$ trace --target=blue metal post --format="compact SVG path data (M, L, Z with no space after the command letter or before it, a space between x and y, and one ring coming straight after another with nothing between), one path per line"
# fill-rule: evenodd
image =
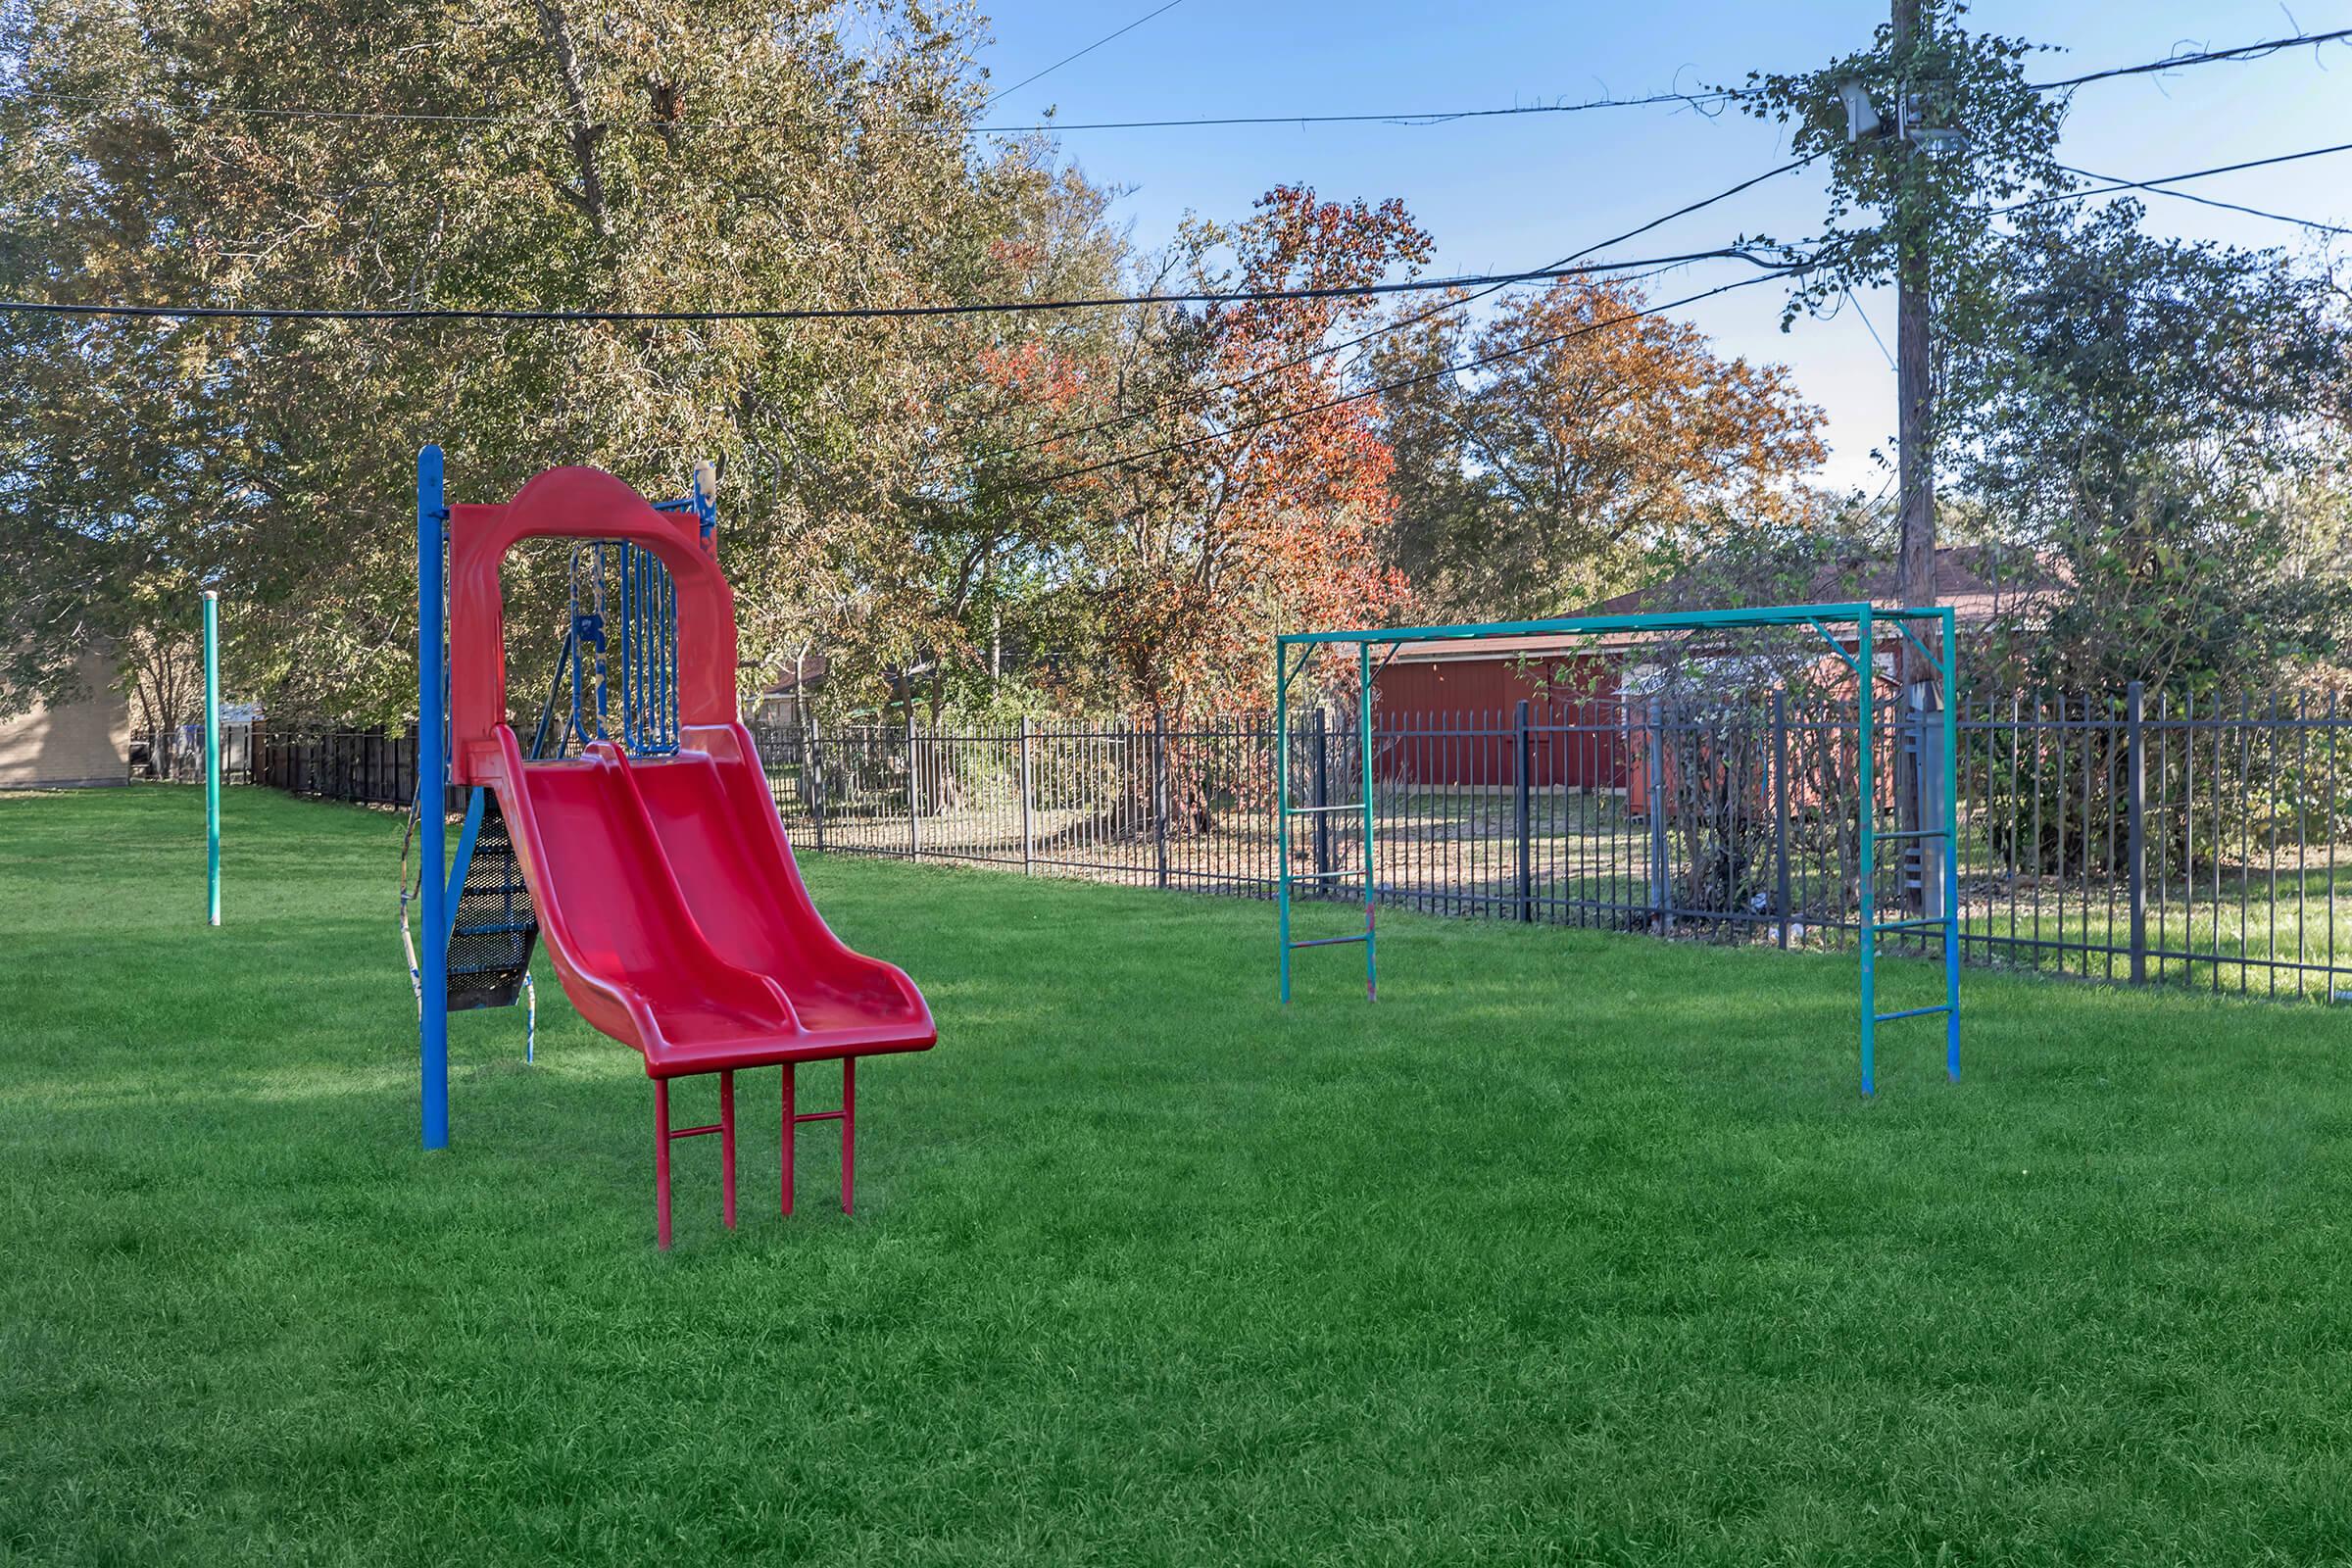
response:
M1276 707L1273 765L1277 784L1277 864L1278 943L1280 952L1279 998L1286 1005L1291 1000L1291 927L1289 864L1290 826L1288 751L1289 735L1287 697L1288 641L1278 636L1276 644Z
M1370 643L1359 641L1359 708L1358 724L1363 834L1363 879L1365 909L1365 953L1368 1001L1377 1001L1375 943L1377 885L1375 870L1374 752L1372 720Z
M1858 617L1858 858L1860 908L1860 1091L1867 1097L1875 1094L1875 1027L1877 1020L1875 994L1876 920L1875 906L1875 660L1871 610L1865 605Z
M609 739L610 663L607 658L611 629L606 623L610 598L605 542L597 541L593 546L596 613L601 634L596 647L595 678L593 685L596 735L598 739Z
M637 550L625 541L619 547L620 637L621 740L632 752L639 746L638 719L644 700L635 683L644 657L638 647L635 612L638 608L637 583Z
M419 1044L421 1137L425 1149L446 1149L449 1140L446 952L449 938L443 879L446 862L446 675L444 548L448 514L444 502L443 453L436 445L422 448L417 459L418 622L418 809L422 952L419 956L420 1007Z
M1963 954L1958 870L1960 841L1958 837L1957 716L1959 690L1957 681L1956 617L1953 608L1945 606L1940 614L1943 758L1944 908L1946 919L1944 953L1946 1010L1947 1077L1954 1083L1960 1078L1960 971Z
M208 590L203 594L202 622L206 752L205 765L208 858L208 924L216 927L220 924L220 729L218 628L218 592Z
M486 791L477 785L468 792L466 810L462 820L455 858L451 861L446 881L444 915L452 935L471 858L485 811Z

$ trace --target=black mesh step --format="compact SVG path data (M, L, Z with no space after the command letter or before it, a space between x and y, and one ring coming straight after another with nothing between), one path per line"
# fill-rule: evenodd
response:
M446 958L447 1005L451 1011L511 1005L517 1001L537 933L535 908L495 794L487 795L457 906Z

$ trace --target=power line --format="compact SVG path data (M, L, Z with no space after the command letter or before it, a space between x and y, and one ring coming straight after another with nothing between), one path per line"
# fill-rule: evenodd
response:
M2063 90L2092 82L2132 75L2161 73L2186 66L2262 58L2291 48L2352 38L2352 26L2328 31L2260 41L2229 48L2175 55L2157 61L2096 71L2072 77L2031 85L2034 91Z
M1450 363L1438 368L1217 430L1112 457L1039 477L1034 483L1041 487L1222 440L1448 376L1478 369L1613 326L1693 304L1734 290L1775 280L1809 270L1818 259L1734 281L1673 301L1592 322L1467 361Z
M1482 119L1539 115L1561 115L1670 104L1698 108L1743 96L1732 88L1696 93L1665 91L1628 98L1609 98L1455 110L1370 112L1286 115L1275 114L1105 122L1054 122L1018 125L986 125L973 127L974 133L1002 133L1288 125L1313 125L1374 123L1415 128Z
M2352 228L2199 195L2192 192L2169 189L2157 181L2129 181L2115 175L2099 173L2071 166L2059 165L2066 172L2094 181L2109 181L2109 190L2137 189L2208 206L2297 225L2309 229L2334 235L2352 235Z
M1050 432L1014 445L982 454L983 460L1012 457L1044 446L1131 423L1177 407L1232 391L1261 379L1364 345L1374 339L1476 303L1510 284L1498 281L1457 300L1444 301L1424 311L1377 326L1353 338L1326 346L1204 389L1200 393L1068 429ZM1608 238L1595 241L1537 270L1548 273L1569 268L1599 251L1650 232L1666 223L1734 197L1782 174L1803 168L1823 155L1813 154L1782 165Z
M1862 321L1874 342L1879 348L1890 370L1898 369L1896 361L1865 310L1853 294L1850 286L1842 289L1846 301L1853 309Z
M1167 0L1164 4L1021 80L993 94L987 102L991 103L1034 82L1119 37L1180 4L1184 0Z
M1665 91L1631 97L1447 110L1360 112L1328 114L1260 114L1083 122L1056 122L955 127L966 135L1284 125L1375 124L1421 127L1491 118L1568 114L1673 104L1698 109L1750 96L1743 88L1716 88L1696 93ZM577 119L547 113L475 114L220 103L170 105L90 95L21 90L0 96L123 112L157 112L200 118L221 115L367 122L576 128ZM2030 85L2034 91L2059 91L2101 80L2164 72L2201 64L2254 59L2301 46L2352 38L2352 27L2165 58ZM619 117L592 121L602 128L670 133L685 130L751 129L830 123L829 117L812 112L798 115L698 118ZM1170 2L1129 25L1128 30L1181 2ZM1029 83L1024 81L992 96L991 101ZM955 122L936 120L927 123L945 127Z
M1306 288L1209 291L931 305L812 308L757 308L624 311L472 307L265 307L94 304L37 301L0 301L0 313L131 318L342 320L476 320L636 323L777 320L882 319L1054 312L1166 304L1237 304L1363 297L1553 279L1590 273L1718 259L1739 259L1763 268L1776 265L1738 245L1676 256L1502 273Z
M2344 143L2257 159L2140 181L2121 181L2087 190L2051 193L1984 210L1984 216L1991 217L2060 202L2073 201L2129 190L2153 190L2180 182L2283 164L2311 158L2352 151L2352 143Z
M1488 118L1571 114L1676 103L1697 108L1740 96L1733 89L1699 93L1661 92L1641 96L1462 109L1306 114L1270 114L1084 122L1046 121L1030 123L959 126L966 135L1049 132L1293 125L1386 124L1411 129ZM570 130L580 122L551 113L469 114L239 104L165 105L135 100L43 91L14 93L20 99L123 112L158 112L201 118L224 115L341 122L502 126ZM595 120L604 128L667 133L685 130L756 129L830 123L828 117L809 113L784 117L656 118L651 116ZM926 122L944 128L950 122Z

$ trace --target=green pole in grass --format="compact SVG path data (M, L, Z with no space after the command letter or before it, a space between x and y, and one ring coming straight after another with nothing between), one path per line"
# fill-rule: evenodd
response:
M219 652L218 643L218 592L206 591L203 596L203 635L205 725L205 774L208 866L208 924L218 927L220 923L220 776Z

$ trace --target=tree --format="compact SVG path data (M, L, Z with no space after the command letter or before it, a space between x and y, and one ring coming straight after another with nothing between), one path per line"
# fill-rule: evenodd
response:
M1477 331L1448 313L1390 337L1368 363L1374 382L1414 381L1385 398L1382 428L1396 449L1399 524L1391 532L1391 557L1436 612L1454 618L1493 619L1559 614L1631 586L1665 561L1700 556L1749 530L1783 528L1806 514L1795 480L1822 461L1821 411L1799 399L1785 368L1718 358L1696 327L1647 312L1638 284L1568 278L1505 308ZM1507 356L1474 376L1433 374L1448 363Z
M1074 542L1063 577L1102 652L1102 696L1178 714L1266 700L1270 641L1275 632L1377 619L1406 601L1407 584L1384 563L1380 543L1394 505L1386 487L1391 459L1369 401L1347 396L1331 337L1369 318L1373 306L1359 297L1139 307L1126 315L1111 353L1083 371L1071 410L1092 416L1079 436L1041 447L1041 460L1060 465L1037 480L1094 521ZM1426 260L1430 242L1398 203L1326 202L1304 187L1278 186L1231 229L1192 220L1147 282L1181 281L1186 291L1342 288L1364 284Z
M1803 247L1813 263L1792 288L1783 329L1801 312L1830 305L1854 289L1893 283L1902 295L1901 346L1906 396L1900 409L1901 534L1897 581L1906 604L1934 604L1936 530L1933 496L1939 431L1932 392L1931 335L1969 341L2000 308L1984 240L1989 208L2062 188L2070 181L2054 158L2064 103L2033 89L2022 67L2034 47L2018 39L1969 32L1958 24L1967 8L1958 0L1895 0L1893 20L1877 30L1872 47L1801 74L1752 73L1738 99L1745 113L1789 126L1792 152L1827 171L1830 202L1822 227Z
M954 346L926 359L924 448L878 488L855 487L858 509L837 521L831 603L809 621L809 634L851 679L827 684L832 706L854 710L920 688L935 717L944 708L1014 703L1042 658L1085 642L1065 587L1070 557L1089 521L1072 495L1038 480L1061 460L1045 453L1058 427L1078 416L1084 376L1111 351L1116 326L1100 311L962 318L936 328ZM1039 182L1004 211L1007 231L990 243L1004 275L997 298L1053 298L1114 293L1125 246L1103 223L1104 194L1067 172Z
M0 291L25 298L284 306L449 305L657 309L908 305L1015 294L1045 278L1102 277L1116 250L1088 229L1083 192L1033 144L970 140L981 104L969 19L889 4L862 8L854 48L833 10L661 1L596 13L564 0L505 0L457 12L279 0L223 6L61 4L0 11ZM880 625L876 655L930 634L920 616L858 613L870 583L895 590L925 576L913 513L956 482L937 470L940 390L1015 332L991 320L557 324L118 321L11 317L0 328L13 372L0 387L0 554L12 624L37 633L0 674L0 706L20 706L71 679L67 652L138 634L137 573L223 592L239 662L273 708L397 720L412 703L411 473L416 447L439 440L466 496L499 497L550 463L595 462L662 494L704 454L726 466L721 543L744 603L748 684L814 639ZM518 692L554 660L564 560L526 550L511 565ZM240 106L298 106L350 116L481 116L472 122L248 114Z
M1962 481L1984 506L1989 530L2055 583L2009 627L2008 661L2019 676L2099 691L2132 679L2203 689L2270 680L2284 662L2328 658L2349 645L2352 588L2342 545L2352 534L2344 485L2352 473L2352 331L2329 310L2325 281L2274 253L2152 238L2138 231L2139 206L2126 200L2084 220L2034 214L1999 251L1999 288L2011 304L1994 330L1954 349L1949 394Z

